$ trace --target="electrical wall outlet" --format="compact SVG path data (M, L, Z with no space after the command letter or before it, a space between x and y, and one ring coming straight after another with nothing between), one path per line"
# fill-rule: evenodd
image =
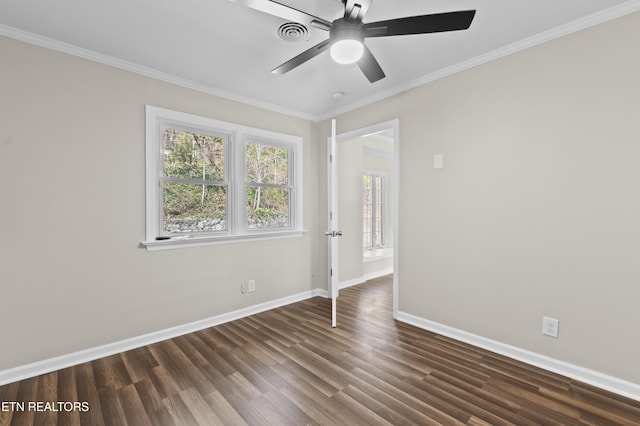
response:
M543 321L542 334L545 335L556 338L558 338L559 332L559 321L560 320L548 317L543 317Z
M250 281L242 282L241 285L241 293L246 294L244 293L255 292L256 290L256 281L254 280L248 280Z

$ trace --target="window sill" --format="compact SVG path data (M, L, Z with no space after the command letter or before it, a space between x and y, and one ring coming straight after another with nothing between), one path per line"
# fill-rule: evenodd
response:
M227 244L267 240L272 239L277 239L301 237L307 231L293 231L258 232L249 234L239 235L233 235L209 237L185 236L176 237L164 240L141 241L140 246L146 248L147 251L155 251L176 249L223 244Z

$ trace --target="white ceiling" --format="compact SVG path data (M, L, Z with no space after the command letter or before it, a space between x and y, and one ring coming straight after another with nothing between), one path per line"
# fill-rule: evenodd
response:
M328 37L327 32L311 28L308 41L293 42L277 38L277 27L287 21L227 0L1 0L0 5L0 34L57 49L253 104L311 119L321 119L427 82L439 77L640 9L640 0L374 0L363 21L368 22L415 15L472 9L478 10L469 30L444 33L366 39L366 43L386 73L387 77L371 85L356 65L334 64L327 51L283 76L271 74L272 69ZM280 0L329 21L342 16L342 3L337 0ZM338 91L345 94L337 101L331 96Z

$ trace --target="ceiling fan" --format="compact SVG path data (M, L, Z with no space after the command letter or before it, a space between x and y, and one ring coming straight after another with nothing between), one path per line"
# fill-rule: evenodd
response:
M364 38L444 32L468 29L475 15L476 10L469 10L405 17L375 22L364 23L363 18L370 5L372 0L341 0L344 6L344 16L330 22L274 0L230 0L251 8L300 23L308 22L310 26L329 32L329 38L312 47L272 70L276 74L284 74L329 49L331 56L336 62L343 64L356 63L369 81L373 83L385 77L383 70L371 52L364 43Z

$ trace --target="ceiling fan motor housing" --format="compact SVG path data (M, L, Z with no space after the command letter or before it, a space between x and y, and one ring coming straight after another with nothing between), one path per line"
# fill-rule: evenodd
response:
M343 18L334 21L330 30L330 53L333 60L340 64L351 64L360 60L364 52L364 27L362 21L348 18Z
M329 36L331 44L337 43L337 41L350 39L351 40L356 40L364 44L364 25L362 21L345 18L341 18L334 21L331 27Z

